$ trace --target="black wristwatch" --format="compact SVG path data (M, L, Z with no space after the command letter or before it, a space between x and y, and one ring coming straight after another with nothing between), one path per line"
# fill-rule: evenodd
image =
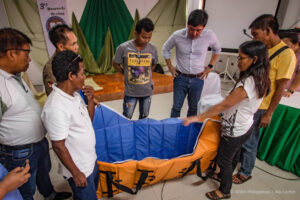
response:
M211 69L213 68L213 65L211 64L206 65Z

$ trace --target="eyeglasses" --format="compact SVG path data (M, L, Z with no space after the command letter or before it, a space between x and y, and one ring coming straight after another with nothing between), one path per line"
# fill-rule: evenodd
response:
M238 56L237 59L239 61L244 59L249 58L249 56L245 57Z
M81 56L78 54L71 62L67 67L68 69L79 57L81 60Z

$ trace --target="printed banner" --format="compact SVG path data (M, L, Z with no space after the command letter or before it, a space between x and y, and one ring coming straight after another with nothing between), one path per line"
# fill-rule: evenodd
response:
M68 20L68 17L66 8L65 4L65 0L37 0L37 4L39 9L40 16L43 29L49 57L51 57L55 51L55 47L54 46L51 42L48 35L49 30L53 27L58 24L67 24Z

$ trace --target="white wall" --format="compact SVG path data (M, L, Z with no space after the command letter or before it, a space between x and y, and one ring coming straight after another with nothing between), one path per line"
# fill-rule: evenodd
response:
M9 23L7 17L6 12L4 7L3 0L0 0L0 28L7 27L9 27Z
M287 29L294 28L296 26L300 27L300 1L298 0L289 0L287 10L284 18L283 23L281 27L283 29Z
M66 5L68 14L69 24L73 23L72 22L72 13L73 11L75 15L79 23L81 18L81 17L83 13L87 0L65 0Z
M137 8L140 16L140 18L141 18L145 17L150 11L158 1L159 0L124 0L133 18L135 17L135 11Z
M244 35L242 30L244 29L248 30L248 27L253 20L257 17L262 14L275 14L278 2L278 0L221 0L207 0L205 4L205 9L208 13L209 17L207 26L206 27L213 30L217 35L221 43L222 48L230 48L237 49L240 44L246 40L250 39Z
M196 9L202 9L203 5L202 7L203 3L203 0L188 0L187 5L187 17L190 13L190 12Z

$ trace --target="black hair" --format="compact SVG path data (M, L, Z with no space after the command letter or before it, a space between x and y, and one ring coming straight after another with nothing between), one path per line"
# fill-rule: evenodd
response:
M68 76L70 72L73 74L77 75L79 71L79 63L84 61L83 60L79 54L74 53L74 52L69 50L65 50L65 51L58 52L54 57L52 63L52 70L57 82L63 82L67 80L68 80Z
M150 32L154 30L154 25L152 21L148 18L144 18L140 20L139 20L136 25L135 30L139 35L142 31L143 28L145 32Z
M269 28L273 31L274 34L278 34L279 29L279 25L277 19L273 15L269 14L264 14L258 17L250 24L249 28L259 29L266 30Z
M300 46L299 35L299 33L293 32L285 32L281 31L279 32L279 36L282 40L284 38L288 38L293 44L297 44L297 42Z
M25 44L33 45L32 44L31 39L23 33L15 29L11 28L2 28L4 29L0 29L0 55L3 54L5 54L7 50L12 49L16 49L20 48Z
M195 27L201 25L205 27L207 23L208 19L208 14L203 10L197 9L193 11L192 11L189 16L188 19L188 25L194 26Z
M247 77L252 76L254 80L255 84L255 87L257 94L258 97L261 98L265 96L269 93L270 87L269 71L270 65L268 55L268 50L266 46L263 42L256 40L250 40L252 41L247 41L241 44L239 48L240 52L241 52L254 59L256 56L257 58L256 62L251 65L246 71L242 72L240 72L240 76L238 81L236 82L241 82L243 83Z
M66 44L68 40L68 38L66 34L66 32L72 32L72 29L68 26L65 24L59 24L55 26L49 31L49 38L53 45L57 48L57 44L59 43Z

